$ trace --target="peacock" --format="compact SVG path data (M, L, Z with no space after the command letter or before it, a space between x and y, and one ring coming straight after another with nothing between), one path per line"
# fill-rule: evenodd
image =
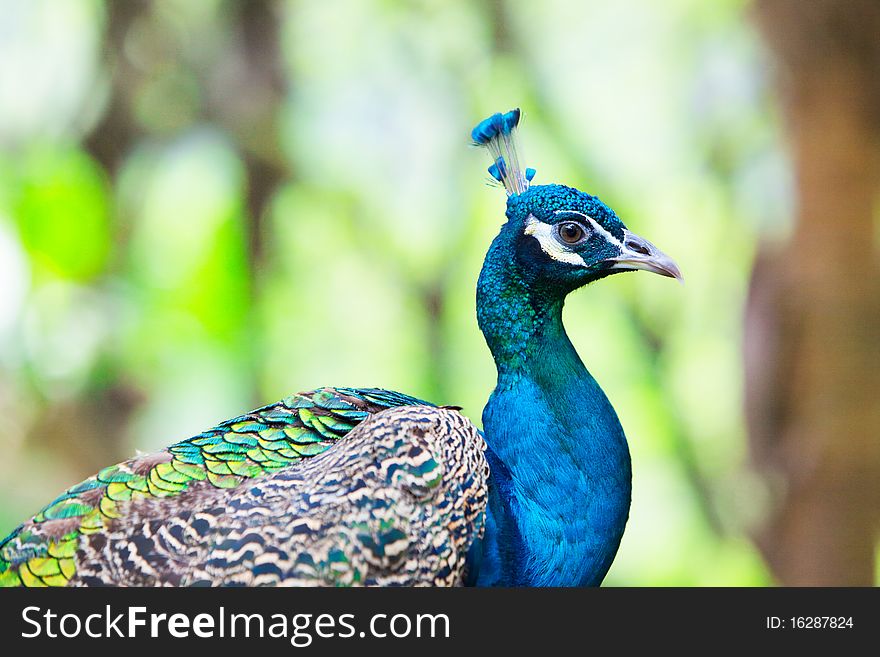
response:
M477 319L497 368L497 383L482 413L482 433L454 406L439 406L401 393L375 388L326 387L296 394L227 421L155 453L136 455L68 489L0 542L0 584L13 586L118 585L156 586L285 585L577 586L600 585L616 554L628 518L631 496L631 459L623 429L608 398L581 361L562 324L562 306L569 292L617 272L644 270L681 280L677 264L652 244L629 231L611 208L594 196L561 184L531 185L536 170L521 167L517 133L521 112L516 109L485 118L470 133L474 143L491 153L490 181L507 192L506 221L487 252L477 284Z

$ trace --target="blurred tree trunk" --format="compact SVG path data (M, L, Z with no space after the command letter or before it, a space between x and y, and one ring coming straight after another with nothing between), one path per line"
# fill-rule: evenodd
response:
M229 24L204 29L227 29L229 34L218 57L205 62L187 61L180 43L171 41L169 58L196 74L204 100L192 120L217 124L230 135L241 156L247 178L246 202L248 217L245 227L252 298L257 297L259 272L264 267L263 220L270 199L281 182L290 176L278 144L277 115L286 91L279 38L280 12L276 3L239 0L227 6ZM132 33L140 31L140 38L157 40L155 35L169 33L163 14L148 0L106 3L107 23L104 46L104 61L110 85L107 107L94 129L85 137L83 145L113 180L117 178L127 158L150 132L137 119L136 103L140 90L168 62L148 59L135 63L127 53ZM71 464L73 480L87 477L103 467L131 455L123 438L135 412L146 396L126 379L115 361L109 361L103 376L88 392L73 399L47 404L29 432L29 439L64 456L64 462ZM258 354L252 354L252 405L262 404L256 389ZM241 309L241 322L254 321L253 309ZM119 240L127 239L120 227Z
M875 0L810 0L758 0L755 14L777 62L784 117L796 178L796 221L790 241L775 250L765 247L759 252L752 277L745 328L746 409L753 460L773 491L773 507L755 537L779 583L786 585L872 585L875 578L874 558L880 507L880 279L875 212L880 195L880 4Z
M104 63L109 74L110 90L107 106L99 122L84 141L84 145L110 176L115 178L124 160L141 134L141 130L132 118L131 102L140 79L139 72L124 55L126 39L132 26L149 10L149 5L142 0L120 3L111 2L106 5L107 21L104 49Z
M201 73L201 84L206 90L205 118L219 125L233 137L244 163L247 176L246 202L248 211L247 240L251 281L255 280L264 263L264 217L272 197L282 182L292 180L291 172L279 145L279 115L287 89L280 38L281 8L277 2L240 0L229 7L233 36L232 41L213 65Z
M85 392L73 398L52 401L43 408L28 432L28 440L70 467L71 483L89 476L108 464L122 460L129 455L122 437L143 398L141 391L123 377L114 364L108 361L101 380L93 381ZM140 131L131 118L130 103L135 77L131 67L120 54L124 49L124 41L131 27L148 8L148 3L141 0L123 3L108 3L104 60L109 72L111 90L107 107L95 128L84 140L83 145L112 179L116 177L123 161L140 135Z

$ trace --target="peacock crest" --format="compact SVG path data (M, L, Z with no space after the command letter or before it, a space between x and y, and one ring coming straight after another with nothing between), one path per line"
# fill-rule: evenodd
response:
M487 148L492 158L493 162L488 171L492 178L503 186L508 195L522 194L527 190L536 172L533 168L521 169L517 133L517 127L521 118L521 112L518 107L505 113L496 113L481 121L472 131L471 135L474 145Z

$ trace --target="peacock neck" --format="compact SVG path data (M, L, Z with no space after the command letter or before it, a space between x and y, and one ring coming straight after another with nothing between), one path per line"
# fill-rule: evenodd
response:
M584 366L566 333L562 321L563 294L536 291L534 285L527 285L514 260L493 243L478 284L478 320L498 368L498 382L483 412L484 435L489 446L493 480L478 585L570 586L600 584L619 546L628 513L630 500L630 457L623 431L607 397Z

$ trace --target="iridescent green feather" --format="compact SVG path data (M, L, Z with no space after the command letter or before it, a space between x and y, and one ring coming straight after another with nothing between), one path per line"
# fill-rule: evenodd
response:
M158 454L140 456L103 469L96 475L70 488L0 543L0 586L65 586L76 572L76 550L81 536L102 531L108 522L125 514L125 506L133 499L147 497L163 498L181 494L194 482L205 482L219 488L234 488L243 482L294 464L323 452L371 414L391 407L430 404L402 394L378 389L324 388L313 391L295 394L276 403L229 420L212 429L172 445Z

